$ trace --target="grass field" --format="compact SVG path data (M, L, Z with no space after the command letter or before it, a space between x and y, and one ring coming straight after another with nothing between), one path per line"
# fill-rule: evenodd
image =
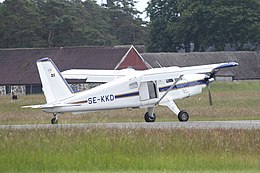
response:
M53 129L28 129L22 130L0 129L0 173L14 173L18 172L31 173L50 173L55 172L62 173L87 172L108 173L113 172L132 173L136 172L147 173L166 173L170 172L185 173L256 173L260 172L260 130L213 129L209 130L189 129L115 129L81 128L65 129L55 128ZM214 101L214 106L208 106L207 91L198 96L176 102L178 106L189 111L191 116L191 120L215 120L260 119L260 81L249 82L245 81L232 83L215 83L212 87L212 93ZM20 96L18 101L12 102L9 96L0 96L0 124L24 124L49 123L51 115L44 113L39 110L21 109L22 105L39 104L44 103L44 98L41 94L37 96ZM63 114L60 118L60 123L95 122L122 122L143 121L143 115L146 110L116 110L80 115ZM158 121L178 121L169 108L159 107L156 111Z
M208 94L206 89L202 94L187 99L175 101L180 109L184 109L188 111L190 115L190 120L245 120L260 120L260 81L242 81L244 82L222 83L212 83L212 93L214 105L209 107L208 98ZM26 109L21 109L21 106L36 104L41 104L45 102L44 95L34 95L32 96L19 96L18 101L12 102L10 96L0 96L0 124L26 124L49 123L53 115L45 113L40 110ZM147 110L143 109L129 110L126 109L122 110L105 111L79 115L73 115L69 113L65 113L59 117L59 123L76 123L99 122L140 122L144 121L143 116ZM166 107L159 107L156 109L157 121L177 121L177 117Z
M0 149L1 153L0 158L0 172L70 172L74 171L89 172L147 172L184 172L188 171L193 172L211 172L215 171L234 172L256 172L260 170L260 130L223 130L219 129L211 130L194 130L186 129L170 130L124 129L103 129L87 128L85 129L54 129L20 130L0 130Z

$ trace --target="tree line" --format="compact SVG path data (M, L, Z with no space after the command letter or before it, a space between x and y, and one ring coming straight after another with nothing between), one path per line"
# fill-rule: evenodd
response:
M0 36L1 40L0 44L0 48L24 47L49 47L72 46L79 46L90 45L97 46L123 44L144 44L145 37L146 33L145 28L145 24L139 16L140 12L134 8L134 0L108 0L108 5L104 6L100 6L94 0L87 0L83 2L80 0L37 0L6 0L2 3L0 3Z
M140 12L135 8L136 0L107 0L107 4L101 6L97 4L95 0L63 0L5 0L0 6L0 48L25 47L49 47L72 46L103 46L133 44L139 44L146 45L148 51L153 52L177 52L182 49L187 52L192 51L204 51L213 46L218 51L224 50L227 45L237 50L253 49L260 44L260 0L163 0L150 0L146 10L150 20L148 23L139 18ZM252 46L249 48L245 48L246 43Z
M253 48L257 46L260 42L260 4L259 0L195 0L151 0L147 9L150 19L150 31L149 35L148 49L155 52L162 51L176 51L183 49L188 53L191 49L191 44L195 45L193 51L205 51L209 46L214 46L217 51L224 50L226 45L228 45L236 50L245 50L245 44L249 44Z

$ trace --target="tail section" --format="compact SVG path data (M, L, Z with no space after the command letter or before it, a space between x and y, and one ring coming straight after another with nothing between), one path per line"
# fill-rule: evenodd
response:
M74 92L73 91L65 80L60 73L60 72L51 59L47 58L44 58L37 61L37 65L39 73L43 88L44 94L46 98L47 103L51 103L64 100L65 99L69 97L73 96Z

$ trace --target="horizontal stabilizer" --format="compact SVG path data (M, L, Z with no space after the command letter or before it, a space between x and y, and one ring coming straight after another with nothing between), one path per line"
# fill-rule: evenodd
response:
M22 108L27 108L40 109L44 107L46 105L30 105L28 106L22 106Z
M41 109L55 108L62 107L67 107L78 106L82 106L79 104L53 104L47 105L49 104L44 104L42 105L36 105L24 106L21 108L26 108Z

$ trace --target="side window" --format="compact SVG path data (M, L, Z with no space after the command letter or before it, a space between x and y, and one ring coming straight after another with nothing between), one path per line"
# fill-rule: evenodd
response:
M174 82L174 79L166 79L166 83L170 83Z
M136 82L131 83L129 84L129 88L132 89L138 88L138 83Z

